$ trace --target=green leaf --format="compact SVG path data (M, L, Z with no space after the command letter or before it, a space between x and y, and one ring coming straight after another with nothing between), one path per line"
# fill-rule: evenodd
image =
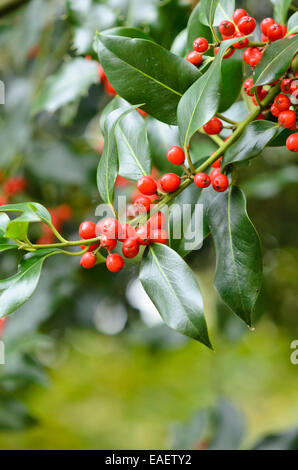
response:
M14 244L9 242L9 240L4 238L0 238L0 253L6 251L17 248L18 245Z
M171 46L171 52L181 57L185 57L187 53L187 30L183 29L176 37L173 42Z
M287 17L288 11L292 0L271 0L271 1L274 5L274 18L276 22L281 24L285 24Z
M298 11L291 15L291 16L289 19L287 26L287 30L288 30L287 34L289 35L290 34L297 33L298 31Z
M151 160L148 140L147 135L147 128L145 120L137 111L133 111L128 115L123 118L116 128L116 139L119 158L119 174L124 177L137 182L139 178L144 175L149 175L151 172Z
M104 139L104 148L103 153L100 159L97 171L97 184L99 192L103 201L109 204L113 204L115 180L118 174L118 168L119 164L118 157L118 151L115 132L116 132L116 127L122 118L135 109L140 105L130 106L112 111L106 118L103 131Z
M29 223L34 222L43 222L47 224L51 224L51 217L49 212L41 204L32 202L23 203L11 204L1 207L2 210L6 212L21 212L21 215L10 221L6 226L5 236L8 238L24 240L26 236L28 231Z
M72 102L85 95L92 84L98 83L98 77L97 73L98 65L97 61L91 61L81 58L76 58L63 64L56 74L48 77L45 82L40 92L35 99L33 106L32 113L35 114L43 110L54 112L66 104Z
M150 149L151 154L153 162L156 167L163 172L172 172L181 174L181 169L176 165L171 164L168 160L166 156L167 152L170 147L175 145L180 146L179 135L179 131L177 126L169 125L150 117L147 118L148 134Z
M219 3L219 0L201 0L200 3L200 20L204 25L208 25L212 28L214 20L216 10Z
M207 215L208 209L213 200L217 195L212 187L202 190L201 190L193 184L192 185L175 198L175 203L171 208L169 219L169 246L181 256L184 257L192 251L201 248L201 244L205 238L209 235L210 231L208 224ZM201 231L201 238L196 245L195 240L198 236L200 229ZM200 212L197 205L201 205L201 210ZM173 236L178 229L175 237ZM202 227L200 224L202 221ZM181 235L177 237L180 233Z
M212 34L210 28L201 22L200 18L201 2L196 5L196 6L193 10L190 16L187 26L187 49L192 51L193 45L193 41L198 37L202 37L206 38L209 43L212 42Z
M235 9L235 0L220 0L216 9L214 18L213 25L218 26L222 21L227 20L232 21L232 16Z
M221 95L219 107L219 112L222 112L226 110L231 107L238 97L240 93L242 87L243 79L243 65L242 52L236 50L232 57L226 60L222 60L221 71L222 80L221 89Z
M217 111L221 97L220 93L221 81L221 66L223 57L226 51L233 43L237 42L237 39L232 39L223 42L212 64L206 73L193 84L185 93L179 103L178 108L178 121L181 140L184 146L187 146L192 136L196 131L213 117Z
M132 104L145 103L142 109L158 119L169 124L176 124L176 111L179 100L188 87L201 75L198 69L188 62L149 40L107 34L106 32L96 36L96 40L99 57L108 78L114 88L121 96Z
M275 123L270 121L258 120L250 123L245 129L243 133L234 144L229 147L224 156L222 164L222 169L224 169L228 164L238 162L245 162L259 155L268 143L278 134L279 130L278 125Z
M258 443L254 445L253 450L264 450L268 451L279 450L277 451L286 450L298 450L298 428L295 428L288 431L281 433L271 434L261 439Z
M14 275L4 280L0 280L0 318L10 314L16 310L30 298L34 292L38 283L40 277L42 266L46 258L57 252L53 250L39 250L38 252L31 254L22 260L19 266L18 272Z
M238 188L234 186L230 186L228 191L218 195L210 206L208 212L208 223L215 243L216 253L216 271L214 280L214 284L218 292L222 299L232 310L236 314L250 326L253 324L253 313L256 301L261 288L262 276L262 257L259 237L247 214L245 197L242 191Z
M298 48L298 36L291 38L285 38L272 43L265 49L264 53L253 74L254 86L264 85L272 82L281 77L288 69L294 56L297 52Z
M209 337L203 311L203 303L200 289L190 268L177 253L167 246L158 244L153 244L146 251L141 264L140 277L141 283L167 325L175 330L200 342L211 348Z
M7 226L10 221L10 220L6 213L0 212L0 237L4 236L6 231Z

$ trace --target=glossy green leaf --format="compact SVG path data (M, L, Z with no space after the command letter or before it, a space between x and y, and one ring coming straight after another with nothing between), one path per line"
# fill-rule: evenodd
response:
M33 105L32 112L34 114L44 110L51 112L55 112L55 111L68 103L70 103L85 95L92 84L98 83L98 74L97 76L98 63L95 61L86 60L82 58L75 58L70 61L65 63L58 71L57 73L47 78L40 92L36 97Z
M247 214L245 197L242 191L238 188L234 186L230 186L228 190L218 195L210 206L208 212L208 223L214 240L216 251L216 271L214 280L214 284L218 292L222 299L232 310L236 314L250 326L253 324L253 313L256 301L261 288L262 278L262 259L260 241L257 233Z
M241 91L243 80L243 65L242 52L236 50L232 57L222 61L221 70L222 81L221 86L221 95L219 107L219 112L222 112L226 110L231 107L238 97Z
M171 46L171 52L181 57L185 57L188 51L187 46L187 29L184 29L177 35L173 42Z
M0 212L0 237L3 237L5 234L7 226L10 221L8 215L2 212Z
M222 168L225 168L228 164L238 162L245 162L259 155L265 147L279 132L279 128L277 124L271 121L257 120L259 121L254 121L249 124L236 142L229 147L224 156L222 164Z
M203 311L203 303L200 289L190 268L177 253L167 246L158 244L153 244L146 251L141 264L140 277L141 283L167 325L175 330L200 342L211 348L209 337Z
M285 24L287 17L288 11L290 7L292 0L271 0L271 1L274 5L274 15L273 15L276 22L281 24Z
M103 135L104 133L104 149L98 165L97 174L97 184L99 192L103 201L109 204L113 204L115 182L118 172L119 163L118 156L118 151L116 137L116 127L122 118L132 111L136 109L138 105L134 106L128 106L124 108L117 109L113 111L106 117L105 121Z
M11 204L1 207L2 210L6 212L20 212L21 215L12 220L7 224L5 234L7 238L23 240L26 236L28 231L29 224L32 222L43 222L47 224L51 224L51 217L49 212L41 204L32 202L23 203Z
M213 26L214 19L216 10L219 3L219 0L201 0L200 3L200 21L205 25Z
M119 158L119 174L124 177L134 181L137 181L141 176L151 174L151 160L148 140L147 135L147 128L145 119L136 111L133 111L122 119L116 128L116 139Z
M181 174L181 171L183 171L180 166L174 165L169 162L166 156L168 150L171 146L175 145L180 146L179 135L179 130L177 126L169 125L150 117L147 120L148 132L148 136L151 154L154 165L156 168L163 172L172 172Z
M291 16L289 19L287 26L287 30L288 30L287 34L289 35L290 34L297 33L298 31L298 11L291 15Z
M294 56L298 50L298 36L291 38L285 38L270 44L265 50L263 55L254 72L253 77L255 86L264 85L272 82L281 77L288 69Z
M196 131L213 117L217 111L221 97L220 91L221 85L221 66L224 55L226 51L233 43L237 42L237 39L232 39L223 42L212 64L206 73L193 84L186 92L181 99L178 106L178 119L181 141L185 147L187 146L192 136Z
M200 1L195 7L192 12L189 19L187 26L187 47L188 51L191 51L193 47L193 41L198 37L202 37L207 38L208 42L212 42L212 34L210 28L201 22L200 15L201 5Z
M97 35L96 40L99 57L108 78L117 93L132 104L145 103L142 109L163 122L171 124L176 124L176 111L179 100L187 89L201 74L198 69L188 62L151 41L143 39L120 36L115 34L111 35L106 33Z
M214 18L213 25L218 26L221 22L222 21L227 20L232 21L232 16L235 9L235 0L220 0L216 9Z
M6 251L17 248L17 245L9 242L9 240L5 238L0 238L0 253Z
M217 194L212 187L202 190L193 184L174 199L176 200L171 208L169 219L169 246L181 256L184 257L192 251L201 248L202 242L210 234L207 217L208 208Z
M42 266L46 258L57 252L53 250L39 250L37 253L31 254L22 260L19 266L18 272L14 275L4 280L0 280L0 318L12 313L28 300L34 292L38 283L40 277Z

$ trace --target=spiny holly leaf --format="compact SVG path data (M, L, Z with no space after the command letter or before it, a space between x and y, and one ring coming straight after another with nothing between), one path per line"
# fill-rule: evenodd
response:
M34 292L38 283L43 263L45 259L58 252L54 250L39 250L38 252L31 254L22 260L17 273L9 278L0 281L0 318L12 313L28 300Z
M119 95L131 103L145 103L142 109L158 119L169 124L176 124L176 111L179 100L187 89L201 74L197 68L188 62L149 40L116 35L114 29L112 34L106 32L96 35L96 42L99 57L108 79Z
M186 92L181 99L178 106L178 121L181 140L184 146L187 146L193 134L202 126L214 116L217 111L220 102L221 74L221 66L223 57L226 51L233 43L237 42L237 39L232 39L223 42L212 64L206 73L193 84Z
M271 1L274 5L274 18L276 22L281 24L285 24L289 8L290 8L291 2L293 0L271 0Z
M288 69L294 56L297 52L298 48L298 36L291 38L285 38L270 44L265 50L263 55L254 72L254 86L264 85L272 82L281 77Z
M210 206L208 212L208 223L215 243L216 253L216 270L214 284L218 292L222 299L232 310L236 314L250 326L253 324L253 313L256 301L261 288L262 276L262 257L259 237L247 214L245 197L242 191L238 188L234 186L230 186L229 190L218 195Z
M140 275L141 283L167 325L175 330L200 342L211 348L211 345L203 312L203 303L201 293L198 285L192 272L188 266L177 253L167 246L158 244L153 244L148 248L142 260Z
M250 123L245 129L243 133L234 144L229 147L224 156L222 164L222 170L230 163L241 162L247 161L259 155L266 146L279 132L279 128L276 123L268 121L258 120Z
M20 212L21 215L10 221L6 226L5 236L8 238L24 240L26 236L28 231L29 223L34 222L43 222L47 224L51 224L51 217L49 212L41 204L32 202L23 203L11 204L0 207L5 212Z
M45 82L40 92L34 101L32 113L35 114L43 110L54 112L66 104L76 101L79 98L85 95L92 84L98 83L98 77L97 73L98 65L97 61L89 61L82 58L75 58L63 65L56 74L48 77Z
M187 48L190 52L193 47L193 41L198 37L204 37L209 43L212 42L212 34L210 28L201 22L200 16L201 6L201 2L199 2L193 10L190 16L187 26Z
M290 17L287 25L288 35L290 34L297 33L298 31L298 11L297 11Z
M118 151L115 133L117 125L123 117L141 105L137 105L135 106L128 106L124 108L117 109L113 111L106 117L103 131L104 137L104 148L103 153L100 159L97 171L97 184L99 192L103 201L111 205L112 205L114 197L114 190L115 182L118 172L118 168L119 164L118 159Z

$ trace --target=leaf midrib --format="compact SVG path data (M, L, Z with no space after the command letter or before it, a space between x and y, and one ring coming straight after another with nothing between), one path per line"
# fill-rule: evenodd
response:
M121 128L121 125L118 125L118 129L120 132L124 140L132 155L137 165L144 176L148 175L142 166L133 149L130 144Z
M285 52L293 45L294 41L287 46L279 53L278 52L277 56L274 56L273 60L268 63L268 64L263 70L260 74L256 82L256 86L258 84L261 78L268 69L279 57L281 55Z

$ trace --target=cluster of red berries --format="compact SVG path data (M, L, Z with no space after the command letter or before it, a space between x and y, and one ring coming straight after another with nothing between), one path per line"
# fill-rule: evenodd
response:
M0 170L0 183L2 183L2 189L3 193L0 196L0 206L8 204L10 199L11 198L21 192L25 190L27 186L27 182L25 178L24 177L20 175L12 177L8 177L5 181L2 173Z
M72 211L71 207L67 204L63 204L49 210L49 214L50 212L52 222L57 231L61 231L64 225L67 221L71 219L72 215ZM38 244L45 245L53 243L55 240L55 235L49 226L43 223L41 225L42 233L40 237L37 241Z
M109 271L116 273L124 267L124 260L122 256L117 253L111 253L116 247L119 241L122 243L122 252L125 258L133 258L137 256L139 252L140 246L145 246L155 242L165 244L168 238L168 233L164 230L166 223L166 218L162 212L157 212L149 218L146 225L142 225L135 228L129 224L120 222L116 219L111 217L105 219L96 224L90 221L85 221L80 225L79 234L83 240L88 240L100 237L100 242L96 242L90 245L87 252L82 255L80 264L87 269L94 267L97 262L97 250L101 247L108 251L108 255L106 259L106 265ZM142 211L149 211L151 200L142 199L134 202L138 207L142 206ZM85 249L87 245L81 245L81 249Z
M239 41L233 44L227 51L224 57L226 59L232 56L236 49L246 49L243 54L243 60L249 65L254 68L257 65L261 58L263 53L263 49L258 47L248 47L249 43L249 39L246 36L254 32L256 26L256 22L254 18L249 16L246 10L242 9L238 9L234 11L232 18L233 21L225 20L220 23L219 30L223 41L234 38L239 38ZM275 41L283 38L287 33L287 26L278 24L271 18L266 18L261 22L262 42ZM208 50L210 46L204 37L198 37L193 42L193 51L186 55L186 60L198 67L203 62L203 56L202 54ZM214 53L217 54L219 47L215 45L214 49ZM292 34L288 37L291 37L296 34Z

